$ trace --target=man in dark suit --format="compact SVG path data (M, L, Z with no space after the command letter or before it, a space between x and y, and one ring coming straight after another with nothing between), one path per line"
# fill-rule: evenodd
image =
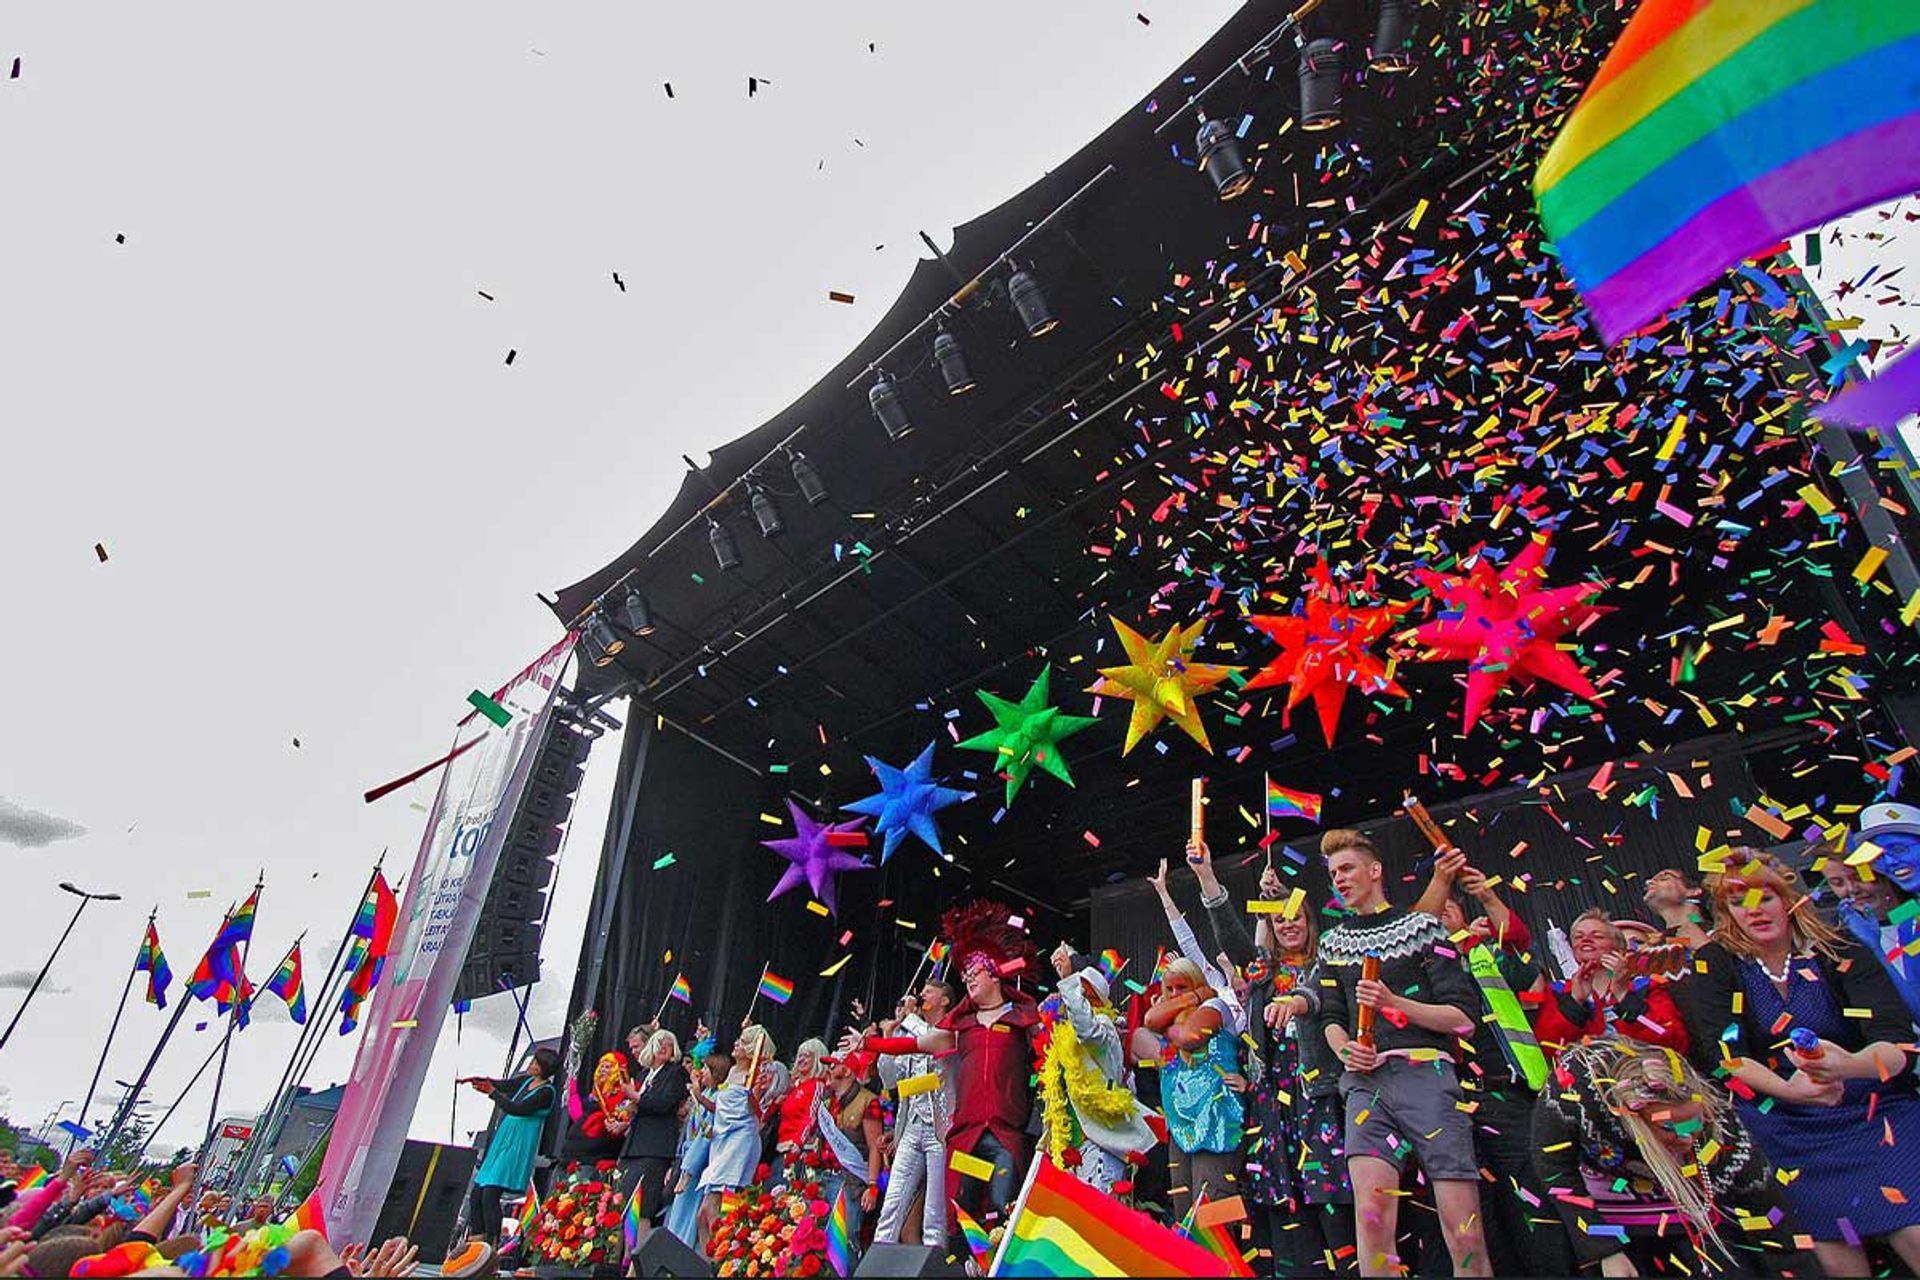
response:
M676 1158L681 1127L679 1108L689 1097L687 1075L678 1061L680 1046L672 1031L641 1027L629 1032L628 1043L635 1061L635 1072L623 1089L633 1105L633 1115L619 1157L623 1193L629 1200L638 1188L643 1224L636 1250L658 1222L665 1209L665 1179Z

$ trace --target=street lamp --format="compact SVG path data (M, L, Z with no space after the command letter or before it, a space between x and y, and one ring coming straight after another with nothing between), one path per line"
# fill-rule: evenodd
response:
M4 1048L26 1009L42 984L51 967L87 906L92 901L119 901L121 896L116 893L94 893L83 890L69 882L60 882L59 889L79 897L80 901L70 921L4 1032L0 1032L0 1048Z

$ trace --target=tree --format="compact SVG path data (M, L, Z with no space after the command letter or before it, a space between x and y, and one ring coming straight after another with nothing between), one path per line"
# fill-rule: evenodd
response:
M287 1193L287 1200L296 1205L304 1201L314 1188L330 1141L330 1129L309 1153L295 1175Z

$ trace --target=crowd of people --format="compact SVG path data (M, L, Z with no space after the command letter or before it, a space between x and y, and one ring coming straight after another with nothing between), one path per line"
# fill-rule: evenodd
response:
M1333 830L1320 843L1336 906L1322 918L1269 867L1255 902L1234 902L1201 841L1186 847L1206 941L1178 905L1186 890L1164 863L1150 881L1166 913L1169 944L1131 996L1117 989L1124 962L1061 945L1043 959L1006 907L981 901L942 918L946 963L875 1022L861 1016L835 1045L808 1039L782 1064L767 1028L750 1022L725 1046L702 1025L691 1047L657 1024L640 1025L569 1088L568 1158L610 1161L646 1235L662 1229L722 1264L736 1237L715 1229L739 1198L803 1183L814 1205L842 1203L856 1248L875 1242L925 1242L968 1260L961 1225L1003 1228L1032 1158L1051 1161L1095 1189L1187 1225L1205 1203L1233 1202L1233 1235L1257 1274L1702 1274L1861 1275L1920 1267L1920 1114L1913 1049L1920 1004L1920 861L1891 858L1869 836L1807 852L1800 867L1753 848L1728 850L1699 882L1677 869L1650 876L1635 911L1590 909L1550 942L1539 937L1522 904L1458 848L1440 849L1418 900L1394 904L1380 851L1361 831ZM475 1237L448 1272L501 1265L499 1197L525 1185L532 1150L515 1139L512 1161L489 1159L475 1197ZM550 1062L488 1087L510 1121L528 1100L557 1093ZM1879 805L1920 832L1920 813Z

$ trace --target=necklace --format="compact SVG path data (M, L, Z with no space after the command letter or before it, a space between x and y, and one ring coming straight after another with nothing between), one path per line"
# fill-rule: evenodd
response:
M1790 950L1784 960L1780 971L1776 974L1761 957L1756 956L1755 961L1765 975L1776 985L1784 986L1788 984L1794 962L1797 957Z

